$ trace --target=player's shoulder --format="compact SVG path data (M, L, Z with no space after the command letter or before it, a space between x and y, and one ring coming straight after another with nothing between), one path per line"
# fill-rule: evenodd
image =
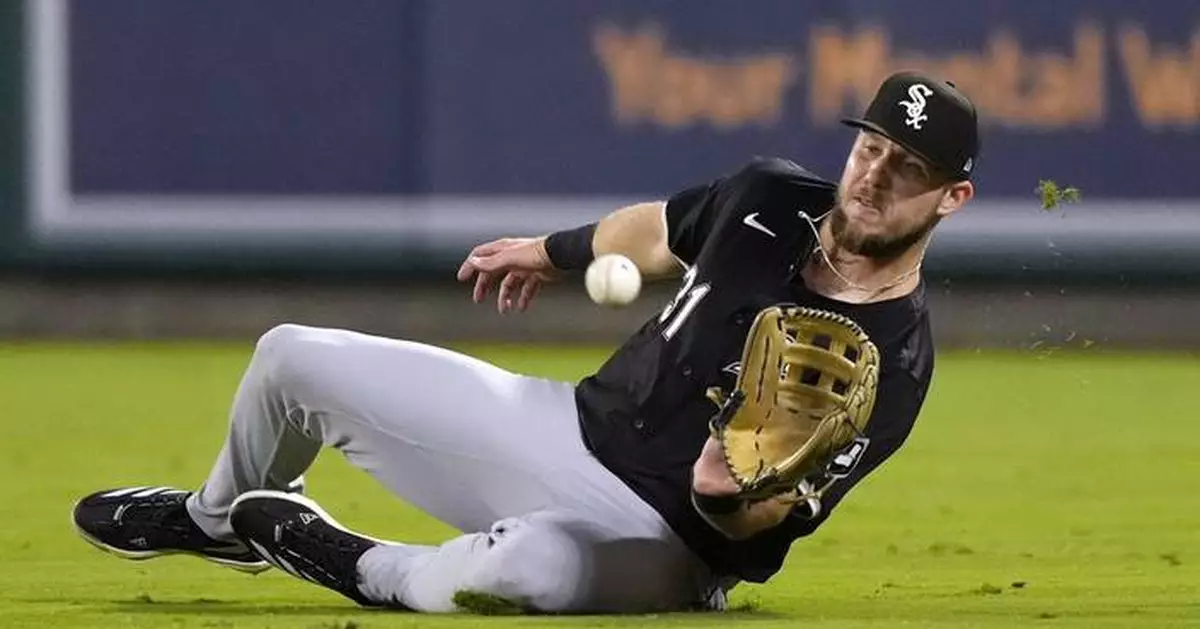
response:
M820 189L831 190L836 189L836 184L803 167L791 160L780 157L755 157L742 166L731 179L745 183L763 183L778 182Z

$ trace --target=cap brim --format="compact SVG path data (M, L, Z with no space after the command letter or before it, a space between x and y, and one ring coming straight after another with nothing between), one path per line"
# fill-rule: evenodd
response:
M846 125L852 127L871 131L881 135L901 146L906 150L922 159L935 169L948 174L952 177L956 177L948 169L934 161L927 155L910 144L898 138L879 125L868 120L857 118L845 118L840 121Z

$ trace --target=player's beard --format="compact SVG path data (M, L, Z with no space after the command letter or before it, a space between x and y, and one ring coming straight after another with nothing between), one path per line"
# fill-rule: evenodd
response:
M844 208L840 202L833 210L830 217L832 235L836 246L846 252L878 260L888 260L897 258L921 241L940 221L939 215L933 211L923 221L905 232L898 234L866 234L851 225Z

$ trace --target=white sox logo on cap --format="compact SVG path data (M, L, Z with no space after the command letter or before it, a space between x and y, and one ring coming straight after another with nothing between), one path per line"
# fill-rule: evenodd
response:
M973 103L949 81L938 80L916 72L904 71L892 74L881 84L862 117L842 119L844 124L884 136L925 160L937 169L956 180L967 180L978 165L979 142L977 116Z
M929 119L924 111L927 104L926 97L935 93L927 86L921 83L917 83L910 86L907 91L910 100L900 100L897 105L904 107L907 111L908 118L905 122L909 126L916 130L921 130L923 122Z

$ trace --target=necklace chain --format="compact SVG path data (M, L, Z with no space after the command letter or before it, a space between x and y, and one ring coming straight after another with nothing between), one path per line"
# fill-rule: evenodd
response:
M848 278L838 270L821 244L821 235L816 223L826 215L814 219L801 212L814 235L816 244L814 248L816 252L819 252L823 261L834 274L838 278L850 288L867 293L866 301L874 298L878 295L898 285L919 272L921 264L920 260L911 268L900 274L888 282L874 289L870 289Z
M850 279L838 270L823 247L818 244L816 248L825 264L833 273L837 277L850 288L867 293L866 299L870 300L882 293L902 283L917 273L920 268L920 262L877 288L871 289Z

